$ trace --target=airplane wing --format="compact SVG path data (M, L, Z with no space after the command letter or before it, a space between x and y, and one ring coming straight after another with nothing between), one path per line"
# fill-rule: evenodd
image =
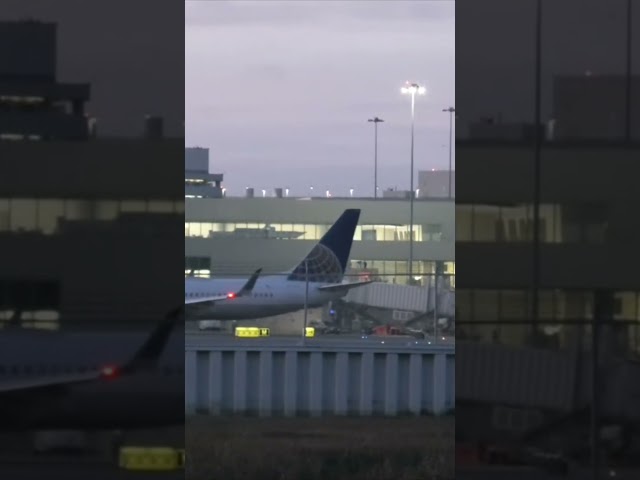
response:
M129 362L121 366L115 365L105 365L99 370L87 372L24 378L0 381L0 395L20 394L37 389L63 389L76 384L98 381L107 381L120 375L133 373L144 368L153 367L162 353L174 326L179 318L184 306L183 305L171 311L153 330L145 342Z
M214 296L193 298L189 299L185 299L185 304L209 303L213 303L221 301L231 300L237 297L240 297L248 294L252 291L261 272L262 268L258 268L252 275L245 284L239 291L235 292L231 292L223 296Z
M65 387L74 384L87 382L100 379L104 375L102 371L96 371L94 372L79 374L59 375L44 377L19 379L0 382L0 394L20 392L42 388Z
M360 281L344 283L340 283L323 285L318 287L319 290L324 291L340 291L342 290L347 291L353 288L359 287L373 282L373 280L366 280L364 281Z

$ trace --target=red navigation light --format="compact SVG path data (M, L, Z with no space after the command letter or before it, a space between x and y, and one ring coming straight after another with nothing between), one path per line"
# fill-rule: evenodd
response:
M236 294L232 292L227 294L227 298L232 299L236 297Z
M114 366L109 365L104 367L101 370L102 376L103 376L107 378L113 378L117 377L118 371L116 367Z

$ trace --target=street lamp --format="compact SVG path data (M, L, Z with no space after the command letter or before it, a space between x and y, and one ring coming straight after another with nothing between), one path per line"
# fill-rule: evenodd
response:
M308 305L309 283L309 275L308 262L308 258L305 258L304 262L305 270L305 285L304 308L303 326L302 333L302 338L301 342L304 347L305 341L307 325L308 311Z
M448 196L450 200L452 197L452 130L453 118L455 111L455 107L450 107L442 110L449 113L450 126L449 124L449 185Z
M426 88L415 83L406 82L405 86L401 88L401 94L411 95L411 142L410 161L411 165L410 182L410 225L409 248L409 263L408 268L409 278L411 282L413 271L412 272L413 255L413 239L414 235L413 228L414 192L414 130L415 108L415 99L416 95L424 95L426 92Z
M372 119L368 119L368 122L373 122L374 124L374 182L374 199L377 198L377 127L379 122L384 122L384 120L377 117L377 116Z

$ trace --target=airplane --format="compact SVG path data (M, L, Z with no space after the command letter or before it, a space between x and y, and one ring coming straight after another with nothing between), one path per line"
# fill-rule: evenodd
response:
M184 423L184 330L173 328L185 309L182 305L165 317L145 339L133 332L105 333L83 333L12 330L0 332L0 431L24 431L36 429L93 430L111 430L162 427Z
M347 209L343 213L303 260L294 268L282 274L264 276L258 279L260 269L251 277L254 281L249 289L245 289L235 293L243 280L234 278L203 279L199 278L185 278L185 308L188 318L201 317L210 320L241 320L262 318L297 311L304 308L306 295L308 308L315 308L342 297L347 294L350 289L368 284L373 280L344 283L343 281L360 213L360 209Z

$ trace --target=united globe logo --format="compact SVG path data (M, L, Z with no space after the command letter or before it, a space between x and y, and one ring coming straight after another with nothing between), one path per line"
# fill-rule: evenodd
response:
M343 273L341 264L335 253L325 246L321 244L317 244L306 258L308 271L308 278L310 282L318 282L337 283L341 281ZM295 281L306 281L305 266L305 261L302 261L295 269L288 278Z

